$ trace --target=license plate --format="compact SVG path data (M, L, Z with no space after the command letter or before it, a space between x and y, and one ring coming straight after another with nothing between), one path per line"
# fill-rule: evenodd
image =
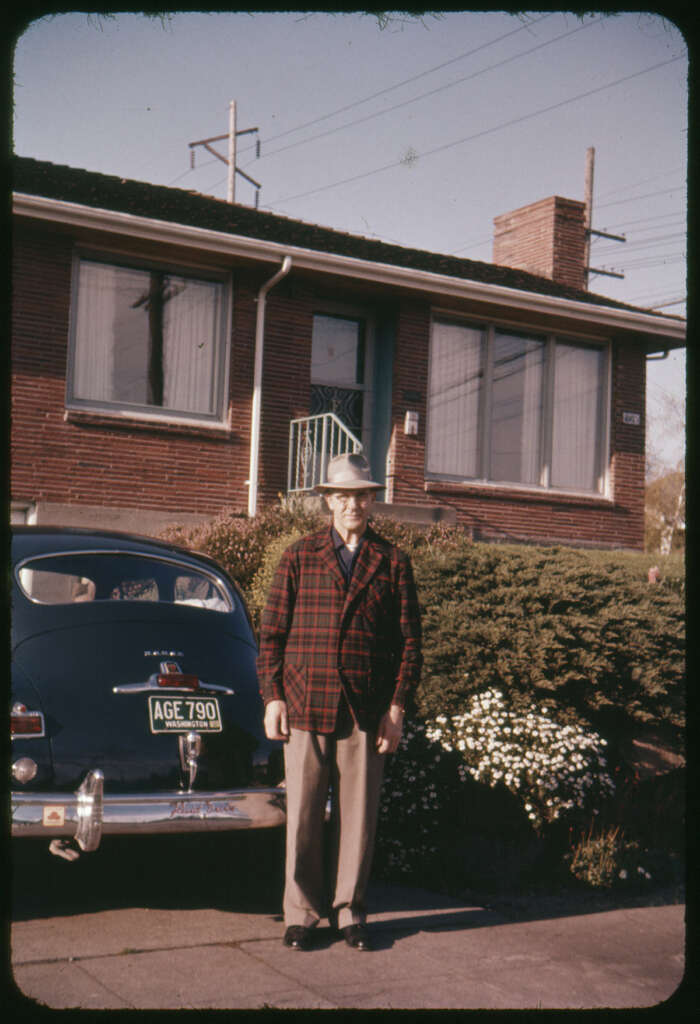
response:
M151 733L178 733L191 731L202 732L222 732L221 714L218 699L214 697L171 697L149 696L148 701L150 727Z

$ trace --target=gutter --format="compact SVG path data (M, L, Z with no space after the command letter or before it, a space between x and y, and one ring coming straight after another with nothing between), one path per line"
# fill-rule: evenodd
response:
M412 289L463 300L507 304L532 314L566 317L587 324L595 323L609 330L627 330L685 345L687 324L683 320L567 299L405 267L308 249L301 247L106 210L27 194L13 193L13 211L17 216L37 218L88 230L112 232L137 239L198 249L230 258L235 256L278 264L286 255L293 257L295 268L371 281L387 286ZM668 347L660 342L659 349Z
M254 372L251 419L250 464L249 473L248 516L251 518L255 516L257 508L261 414L262 384L266 298L269 291L290 272L292 264L291 256L286 255L280 268L275 275L262 285L258 293L257 300Z

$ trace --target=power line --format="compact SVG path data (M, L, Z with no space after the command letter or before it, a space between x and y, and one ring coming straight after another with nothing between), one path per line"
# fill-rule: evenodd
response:
M273 136L267 142L275 141L295 132L322 122L393 91L477 53L503 40L528 29L537 24L553 16L550 12L541 16L484 44L401 81L319 117Z
M630 184L621 189L615 189L605 192L597 198L602 199L618 194L621 191L626 191L630 188L633 188L643 184L647 184L653 181L656 181L671 174L676 174L683 170L682 166L651 177L645 178Z
M686 185L682 185L649 193L643 195L601 204L597 208L597 209L620 205L639 200L680 191L685 189ZM677 60L681 58L675 58L672 60ZM649 70L655 70L653 68Z
M605 226L610 229L618 229L634 227L638 225L649 224L658 221L670 221L669 227L677 224L685 226L687 222L685 215L681 215L679 220L679 213L673 212L632 220L626 220ZM643 230L654 230L651 227Z
M425 158L488 135L524 122L604 91L681 60L680 55L623 77L605 85L596 87L583 93L551 105L468 136L417 154L417 158ZM399 160L371 170L291 196L284 197L275 201L281 205L343 185L350 184L400 166L404 160Z
M654 236L650 238L642 238L631 243L628 238L624 251L624 255L644 249L658 246L659 244L671 242L674 243L680 240L685 240L685 232L673 232L675 233ZM603 246L596 249L596 257L604 256L614 251L618 254L619 250L613 246Z
M660 254L654 256L642 257L635 260L623 262L625 270L638 269L649 269L660 266L666 266L685 261L686 257L686 252L676 252L678 253Z
M682 298L652 304L648 308L655 310L665 308L672 306L681 305L685 304L687 300L685 296Z
M275 155L288 150L317 140L388 114L419 101L425 99L469 81L489 71L499 69L508 64L527 56L588 28L603 20L599 18L543 42L527 50L507 58L467 75L384 109L327 130L311 137L265 152L263 158Z
M627 229L642 224L650 224L657 221L668 221L673 217L668 226L686 226L686 219L683 215L679 220L677 213L667 213L649 217L622 221L604 225L606 230L616 230ZM457 249L451 250L453 256L468 250L480 248L493 242L493 235L480 240L469 242ZM628 252L630 248L629 243L624 252ZM679 237L685 237L684 231ZM631 188L635 185L625 186Z

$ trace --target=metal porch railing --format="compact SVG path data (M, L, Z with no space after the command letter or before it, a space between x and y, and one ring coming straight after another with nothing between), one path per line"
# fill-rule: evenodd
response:
M292 420L290 425L287 493L299 493L312 490L326 481L326 468L330 458L349 452L358 453L363 451L362 444L334 413L326 413Z

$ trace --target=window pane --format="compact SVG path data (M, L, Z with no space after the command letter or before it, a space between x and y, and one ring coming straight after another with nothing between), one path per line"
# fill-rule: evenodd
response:
M152 271L81 261L79 270L73 379L73 397L81 400L170 409L174 411L216 415L219 410L220 383L219 378L223 292L223 284Z
M601 486L601 437L604 418L603 410L604 355L602 349L575 346L558 343L556 347L555 364L553 423L552 486L577 490L599 491Z
M145 556L88 552L35 557L19 569L17 576L21 589L34 602L44 604L67 604L97 601L140 601L189 605L227 613L233 610L233 599L224 582L215 575L173 562Z
M313 381L330 383L343 386L358 386L363 384L364 376L364 334L362 321L348 318L324 315L315 315L313 320L312 341L312 357L311 376Z
M543 377L545 346L543 340L504 333L496 333L494 338L491 428L491 455L490 476L492 480L532 484L540 484L542 460L541 456Z
M178 410L213 414L217 412L218 399L217 348L223 291L221 284L180 278L169 278L170 296L164 311L164 406Z
M480 476L479 441L479 422L483 385L483 359L484 337L482 329L437 322L433 325L428 406L427 468L429 472L466 477Z

